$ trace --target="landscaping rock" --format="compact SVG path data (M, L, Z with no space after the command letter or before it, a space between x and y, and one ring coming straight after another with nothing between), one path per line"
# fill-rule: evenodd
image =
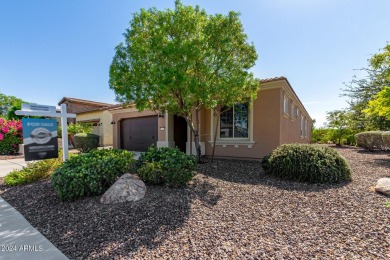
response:
M119 203L129 201L135 201L139 200L143 198L146 192L146 187L143 181L138 179L136 176L126 173L119 178L104 194L99 201L104 204L108 204Z
M382 178L378 180L375 189L376 192L381 193L386 195L390 195L390 178Z

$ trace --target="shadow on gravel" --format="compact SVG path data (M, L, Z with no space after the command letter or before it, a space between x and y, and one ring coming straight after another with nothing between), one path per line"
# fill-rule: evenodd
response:
M262 186L267 186L288 191L295 191L318 192L329 189L337 189L346 186L352 182L347 182L336 184L310 184L288 181L282 180L273 176L271 176L265 173L259 161L237 160L217 159L212 164L209 160L198 166L198 172L202 173L207 176L229 182L247 185L258 185L260 190Z
M170 188L155 186L149 186L145 198L139 201L110 205L103 205L99 203L99 197L94 197L69 203L63 203L59 202L49 181L42 182L31 185L12 188L4 191L4 187L1 187L3 191L2 197L24 215L26 219L66 255L70 258L113 258L117 256L126 257L139 250L148 250L160 245L169 235L184 224L189 216L192 203L199 203L208 207L214 206L221 197L215 192L214 186L201 180L197 180L187 188Z

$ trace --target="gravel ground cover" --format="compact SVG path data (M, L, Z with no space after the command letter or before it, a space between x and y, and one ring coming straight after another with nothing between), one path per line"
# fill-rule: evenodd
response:
M98 196L70 203L59 203L49 180L26 186L8 188L0 185L0 195L25 216L28 221L70 258L131 258L140 259L163 258L167 259L186 258L204 259L237 258L349 258L390 259L390 208L384 206L390 198L375 193L372 189L379 177L390 176L390 152L369 153L353 147L336 148L350 163L353 173L353 182L334 185L311 185L282 181L264 174L258 161L218 160L213 164L207 163L199 165L197 176L187 188L176 189L149 185L146 197L139 202L110 205L101 205Z

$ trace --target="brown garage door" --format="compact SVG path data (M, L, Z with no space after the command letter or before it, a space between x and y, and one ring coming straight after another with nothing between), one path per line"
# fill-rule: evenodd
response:
M131 118L122 120L120 124L121 136L121 148L131 151L146 151L148 147L152 145L156 145L157 139L158 138L157 125L158 125L157 116L153 116L149 117Z

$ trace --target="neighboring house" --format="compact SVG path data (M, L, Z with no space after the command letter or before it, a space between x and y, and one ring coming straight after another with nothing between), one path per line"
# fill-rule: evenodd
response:
M238 104L222 113L217 133L215 156L220 157L251 158L259 159L268 154L279 145L287 143L310 143L312 126L313 122L308 113L285 77L279 77L270 79L261 80L261 89L258 93L258 98L248 104ZM125 107L120 105L116 105L108 108L108 112L112 114L113 122L113 147L136 151L145 151L149 145L154 145L161 147L172 147L177 146L180 150L190 153L195 154L195 146L189 130L184 119L170 114L150 111L139 112L134 105ZM205 109L200 112L200 139L202 155L211 156L216 120L213 111Z
M72 123L77 122L88 123L92 125L93 133L100 136L100 146L113 146L113 139L112 114L107 111L108 107L116 106L111 104L86 100L68 97L64 97L59 103L58 105L65 104L67 105L67 112L76 114L76 118L67 121Z

